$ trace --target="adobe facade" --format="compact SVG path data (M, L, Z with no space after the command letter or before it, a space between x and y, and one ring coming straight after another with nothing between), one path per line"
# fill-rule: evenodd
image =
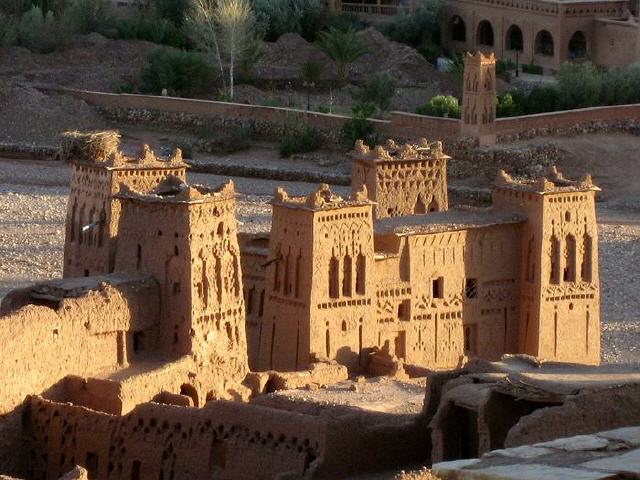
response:
M600 363L599 290L594 186L589 178L574 183L555 171L536 182L518 182L501 173L493 195L493 207L486 209L459 209L413 214L418 198L436 198L447 191L440 183L421 184L421 196L408 198L389 188L386 193L376 189L375 179L407 170L389 184L408 185L404 192L409 196L418 179L430 176L423 162L406 162L405 156L440 159L434 162L446 162L438 142L399 146L392 142L372 149L360 143L353 154L356 173L362 164L373 165L368 185L359 174L353 177L355 195L348 199L335 195L325 184L309 196L291 197L281 189L275 193L271 234L241 238L247 304L257 305L246 312L250 363L254 370L294 370L311 358L330 358L357 370L366 366L368 351L385 350L403 362L435 370L460 367L468 356L496 360L506 353L523 353L551 360L593 364ZM383 204L382 218L377 219L374 210ZM389 209L401 215L388 217ZM434 172L446 170L443 163Z
M601 67L615 67L627 65L640 59L640 28L635 3L617 0L572 1L514 0L449 0L447 4L446 17L442 26L442 40L445 47L454 50L494 53L498 59L517 61L521 64L537 64L549 71L557 71L564 62L590 60ZM629 10L636 11L634 16Z

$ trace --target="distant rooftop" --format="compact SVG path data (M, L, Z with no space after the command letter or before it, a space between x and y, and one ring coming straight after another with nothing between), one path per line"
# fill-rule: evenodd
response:
M282 188L278 187L275 192L272 204L293 208L311 210L315 211L328 210L345 207L364 206L372 204L371 200L368 200L366 186L363 191L357 193L351 198L346 199L338 195L331 191L328 184L321 184L318 189L307 196L289 196L287 192Z
M496 181L496 187L543 194L548 193L576 192L593 191L600 191L600 188L594 185L590 175L586 175L583 179L574 181L565 178L555 166L551 167L546 176L535 180L519 180L515 179L502 170L498 174Z

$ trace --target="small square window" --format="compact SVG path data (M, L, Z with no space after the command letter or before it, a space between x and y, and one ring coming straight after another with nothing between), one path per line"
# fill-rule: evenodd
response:
M477 279L473 278L468 278L465 282L465 294L466 298L470 299L474 299L477 298Z

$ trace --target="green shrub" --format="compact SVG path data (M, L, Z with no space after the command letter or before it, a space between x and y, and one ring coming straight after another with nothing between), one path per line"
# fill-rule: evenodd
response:
M432 116L454 118L460 118L461 114L461 108L458 100L456 97L448 95L447 96L439 95L430 99L429 102L416 110L416 114Z
M182 157L185 159L193 159L193 144L189 141L178 141L173 144L170 150L173 151L178 148L182 151Z
M149 56L149 62L143 69L141 73L141 90L146 93L158 95L165 87L171 96L192 96L210 91L219 76L217 68L210 59L202 53L170 50L159 48L151 52Z
M85 34L92 32L108 33L116 26L116 17L113 5L110 0L74 0L64 12L75 32Z
M361 42L356 36L356 30L352 28L343 31L333 27L328 30L319 34L318 47L330 58L336 62L337 66L337 81L340 85L347 80L351 64L363 55L368 52L368 47Z
M522 71L525 73L538 75L542 75L543 73L543 67L539 65L531 64L522 64Z
M356 99L363 103L369 102L375 105L380 115L388 112L392 100L396 93L397 83L393 78L385 74L378 74L369 79L366 84L359 88L356 94Z
M345 123L341 130L341 139L344 144L350 147L358 140L363 140L368 144L373 146L376 142L376 138L374 126L368 119L374 114L376 109L375 105L369 102L359 102L352 107L352 118Z
M191 0L154 0L154 10L155 16L159 19L166 19L177 27L182 26L187 13L191 7Z
M192 48L192 43L182 30L169 20L159 18L139 16L131 19L122 19L117 22L115 26L117 38L126 39L136 39L149 41L154 43L172 46L178 48L185 49Z
M583 63L567 63L563 64L557 76L557 85L559 96L559 107L565 109L571 109L595 106L599 104L602 92L603 84L603 76L602 72L589 62Z
M530 114L549 112L555 111L559 109L559 97L558 90L552 86L542 86L534 88L528 95L525 95L523 100L525 113Z
M16 45L18 38L17 27L13 18L0 12L0 46L7 46Z
M512 61L508 59L506 60L497 60L496 63L496 73L499 74L506 73L504 72L515 70L516 68L516 64Z
M429 62L435 65L438 57L442 54L442 47L436 44L429 40L427 40L416 50Z
M337 15L332 15L327 19L326 30L335 29L344 32L351 30L358 31L368 28L369 24L361 19L357 14L349 12L341 13Z
M45 15L40 8L34 6L22 16L17 27L17 38L19 43L23 46L35 52L44 53L48 53L56 49L64 40L67 34L63 30L63 26L54 16L52 12L47 12Z
M267 41L274 41L285 33L297 33L308 39L313 39L318 29L323 7L320 0L253 0L253 5L259 29Z
M414 13L397 15L394 20L381 27L381 31L392 40L417 47L427 41L431 41L435 39L439 36L440 26L445 14L445 0L426 0Z
M33 0L2 0L0 3L0 12L9 16L20 16L34 6Z
M498 95L496 99L496 113L497 117L505 117L521 115L522 113L522 109L520 105L516 103L511 93L507 93L503 95Z
M320 132L316 129L305 125L305 127L293 129L287 132L280 143L279 148L280 158L287 158L294 154L306 153L318 150L324 144L324 139Z
M636 63L624 67L616 68L609 70L603 74L603 82L601 100L602 103L608 105L614 105L640 102L640 63Z
M330 114L330 108L325 106L319 105L315 107L315 111L325 114Z

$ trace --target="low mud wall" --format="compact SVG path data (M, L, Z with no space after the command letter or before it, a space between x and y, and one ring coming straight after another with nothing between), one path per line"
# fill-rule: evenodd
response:
M278 140L290 129L306 125L318 130L330 141L339 141L341 129L351 117L294 109L172 97L129 94L118 94L69 89L57 87L40 87L44 92L74 96L95 106L114 121L137 124L159 124L181 128L199 128L203 127L224 128L236 126L252 128L259 136ZM640 104L596 107L497 119L494 126L499 144L542 136L563 136L600 131L640 131ZM433 140L453 141L460 138L460 121L456 119L426 116L402 112L392 112L390 120L369 119L379 135L402 139L412 139L423 137Z
M497 119L495 123L496 132L499 143L544 136L570 136L587 133L607 131L627 131L635 133L640 131L640 104L625 105L588 108Z

